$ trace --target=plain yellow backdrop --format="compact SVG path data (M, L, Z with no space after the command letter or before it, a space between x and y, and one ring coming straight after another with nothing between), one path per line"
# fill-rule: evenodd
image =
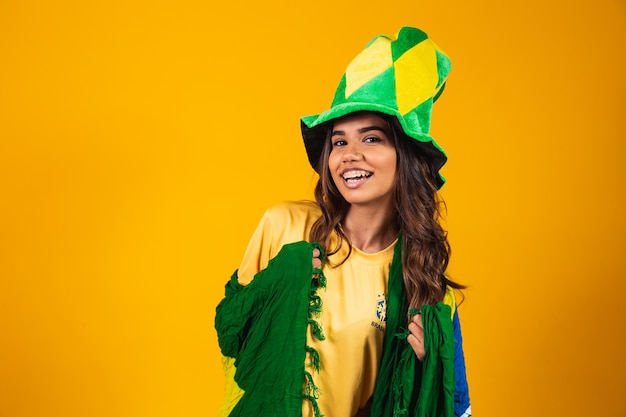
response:
M626 5L623 0L573 1L394 1L241 2L113 0L104 2L0 0L0 417L142 417L215 415L222 393L221 365L213 323L215 307L264 208L281 200L310 198L315 179L302 147L298 117L326 110L347 63L377 34L393 35L403 24L421 27L451 56L453 67L446 90L435 106L432 132L451 157L443 172L448 181L442 192L448 204L447 226L453 249L450 273L468 286L461 313L473 410L476 416L626 416L623 381L626 370L625 223Z

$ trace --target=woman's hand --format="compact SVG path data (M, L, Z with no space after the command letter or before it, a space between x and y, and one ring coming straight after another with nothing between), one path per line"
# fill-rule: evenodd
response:
M409 324L408 328L410 332L407 338L407 340L415 352L419 360L422 361L425 355L424 340L424 332L422 322L421 314L415 314L412 318Z

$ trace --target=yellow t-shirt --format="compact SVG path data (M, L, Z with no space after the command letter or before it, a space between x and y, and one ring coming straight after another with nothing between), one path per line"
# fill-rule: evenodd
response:
M321 413L328 417L352 417L361 408L365 406L373 393L378 371L386 322L386 298L389 268L393 255L395 242L378 253L365 253L355 248L346 262L337 267L331 267L327 261L323 270L327 280L327 288L317 290L323 304L322 312L317 320L321 325L326 339L322 341L316 339L309 331L306 342L319 352L321 367L320 373L306 365L320 391L318 402ZM310 229L321 213L315 202L288 202L279 204L268 209L261 220L249 243L238 272L239 282L244 285L250 282L255 274L266 267L270 259L277 255L284 244L308 239ZM341 251L329 258L331 263L339 263L347 253L347 244ZM313 410L309 401L303 400L303 417L313 416Z

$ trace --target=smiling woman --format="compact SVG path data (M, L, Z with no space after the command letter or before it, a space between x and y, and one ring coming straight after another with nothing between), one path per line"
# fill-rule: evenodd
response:
M445 183L439 172L447 157L429 134L432 105L442 91L451 65L446 55L419 29L404 26L395 37L377 36L349 65L337 91L331 109L321 114L302 118L302 132L308 157L319 178L315 191L316 201L286 202L268 208L249 243L240 266L226 285L226 295L217 307L215 321L227 382L221 416L322 416L333 417L410 415L447 417L471 415L455 291L464 288L447 277L449 245L440 220L438 189Z

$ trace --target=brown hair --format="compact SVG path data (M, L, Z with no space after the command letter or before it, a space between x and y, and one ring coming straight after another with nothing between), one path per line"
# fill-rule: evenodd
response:
M396 119L382 114L391 127L397 155L394 222L401 232L402 258L402 267L405 289L407 294L408 308L419 307L425 304L433 305L443 300L447 285L456 289L466 288L446 277L446 271L451 251L446 232L439 223L446 206L437 193L438 171L429 164L426 158L417 146L417 142L404 134ZM341 223L348 211L349 204L340 193L331 177L328 165L328 160L332 147L330 140L332 122L328 129L322 153L316 170L320 176L315 189L315 198L323 214L313 225L309 237L311 241L319 242L329 255L336 254L345 240L349 246L349 255L352 249L352 243L342 230ZM330 236L334 230L339 239L336 247L330 248Z

